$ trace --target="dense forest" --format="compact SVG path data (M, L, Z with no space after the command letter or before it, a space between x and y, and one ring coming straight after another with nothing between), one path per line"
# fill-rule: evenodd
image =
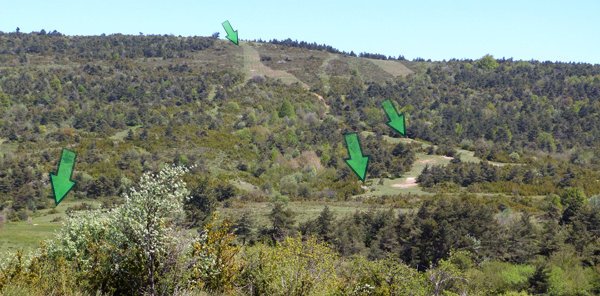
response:
M239 47L213 37L182 37L166 35L136 35L69 36L45 31L0 33L0 224L20 223L56 210L47 174L56 169L57 157L63 147L76 151L75 187L68 198L81 203L68 209L58 233L33 252L18 252L0 260L0 293L8 295L85 295L90 294L215 295L600 295L600 65L496 59L488 55L476 60L429 61L387 57L378 54L342 52L328 45L296 41L244 42ZM371 155L367 182L361 183L343 161L348 157L343 137L344 132L359 132L365 155ZM408 142L388 127L380 104L389 98L406 117ZM375 191L389 181L404 178L414 167L425 164L415 181L423 192ZM291 77L291 83L270 75L249 71L254 52L262 68ZM373 207L335 213L332 204L358 201ZM298 203L321 205L317 215L309 218L299 215ZM448 160L447 164L427 163L422 159L435 156ZM251 209L268 202L268 213L261 216ZM403 75L383 70L390 65L403 68ZM239 216L222 214L233 209L241 209Z

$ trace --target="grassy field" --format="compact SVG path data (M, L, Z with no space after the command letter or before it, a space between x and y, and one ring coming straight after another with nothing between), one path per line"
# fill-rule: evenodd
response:
M380 82L391 81L397 76L404 76L413 72L399 61L388 61L354 57L314 50L307 50L293 47L289 48L279 46L254 43L250 44L246 43L241 45L244 51L244 61L246 73L251 77L258 74L276 78L288 79L289 83L294 82L289 75L311 86L322 83L326 91L329 86L329 82L332 77L348 78L355 74L366 82ZM267 57L264 61L259 60L261 56Z
M386 178L378 179L373 179L367 182L367 192L359 196L361 197L391 195L405 194L426 195L431 195L431 193L425 191L416 183L416 179L420 174L426 165L447 165L452 158L438 155L430 155L423 153L416 153L416 159L410 171L406 172L401 178L391 179ZM395 138L384 135L384 140L390 143L420 144L423 149L433 145L423 141L406 138ZM474 152L462 149L457 149L461 161L479 163L481 159L474 156ZM492 162L490 160L489 164L500 166L506 165L506 163ZM363 132L361 135L365 137L373 134L370 132Z
M0 255L7 253L12 253L19 250L29 251L37 247L41 241L51 238L62 225L62 220L57 220L66 218L65 211L70 207L77 206L84 202L98 206L98 202L92 200L88 201L79 200L75 201L69 200L65 200L55 208L45 209L32 214L30 221L8 222L0 227ZM51 211L56 208L56 212Z
M416 160L411 169L411 170L405 173L402 178L393 179L383 178L383 184L379 184L381 179L375 179L371 181L371 185L368 186L368 192L361 196L374 196L391 195L404 194L427 195L432 194L422 190L422 188L416 183L416 179L420 174L426 165L444 165L449 163L450 158L437 155L429 155L422 153L416 153Z
M293 75L285 71L277 70L271 68L264 65L260 60L260 56L258 51L252 46L261 46L259 45L251 45L247 43L241 43L240 46L242 47L243 51L244 71L248 80L255 76L260 75L269 77L277 79L282 79L280 80L287 84L291 84L295 82L299 82L308 88L307 86Z
M58 229L61 227L64 220L53 221L58 218L66 219L66 212L67 208L79 205L84 202L98 206L98 202L94 201L71 201L65 200L56 208L56 213L50 213L54 208L42 210L38 212L32 217L30 221L8 222L0 227L0 259L6 254L14 253L19 250L30 251L38 247L42 241L52 238ZM389 206L367 204L359 201L337 202L307 201L309 202L289 202L288 205L296 214L295 219L299 223L316 218L325 206L329 206L330 210L338 217L345 216L353 213L358 210L366 211L370 209L381 210L389 209ZM234 221L245 212L251 212L256 227L269 225L268 215L272 208L271 202L261 202L239 203L234 202L230 207L218 209L221 218L225 218ZM400 209L395 209L395 211L400 211Z
M115 133L115 135L111 136L110 139L114 140L123 141L130 131L134 132L143 126L139 125L137 126L133 126L126 129L122 131Z
M366 59L368 60L376 65L388 73L395 77L398 76L405 76L414 72L411 70L402 63L398 61L390 60L389 60L388 60Z
M0 230L0 256L5 253L13 253L19 250L29 251L38 246L40 242L51 237L54 233L56 229L60 228L60 223L50 222L46 222L42 223L35 220L32 225L26 222L11 222L4 225Z
M359 210L366 211L370 209L381 210L387 210L390 206L366 204L360 201L337 202L311 201L292 201L286 205L296 213L295 220L299 223L316 218L326 205L338 217L342 217L353 213ZM268 215L272 208L272 203L268 202L252 202L248 203L234 203L231 207L219 209L220 214L223 218L227 218L231 220L235 220L245 212L251 213L256 226L264 226L269 225ZM397 212L401 209L395 209Z

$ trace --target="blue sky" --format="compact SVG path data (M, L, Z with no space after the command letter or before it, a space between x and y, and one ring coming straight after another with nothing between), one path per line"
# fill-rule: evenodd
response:
M243 39L279 39L288 38L325 43L346 51L382 53L395 56L401 54L410 59L420 57L438 60L454 58L478 58L488 53L500 58L551 60L600 63L600 1L509 0L499 1L478 0L416 1L336 1L321 0L283 1L216 1L212 0L166 1L148 0L144 1L108 0L99 1L67 0L42 1L22 0L6 0L0 7L0 31L11 32L18 26L23 31L56 30L69 35L97 35L103 33L197 35L209 35L216 31L224 35L221 23L228 19Z

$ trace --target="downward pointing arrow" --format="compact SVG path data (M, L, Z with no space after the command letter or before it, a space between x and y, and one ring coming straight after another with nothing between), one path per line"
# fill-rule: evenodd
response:
M63 148L61 158L59 162L57 172L56 174L50 173L50 177L54 198L57 206L69 192L73 187L76 183L71 179L75 162L76 156L75 152Z
M386 100L381 104L389 120L386 124L395 130L403 136L407 135L406 134L405 127L405 119L404 114L399 114L393 104L390 100Z
M226 21L222 23L222 25L224 28L227 34L226 38L228 39L235 44L238 45L238 35L237 30L233 30L232 26L231 25L227 19Z
M350 133L344 135L347 148L349 156L349 158L344 160L347 164L358 177L361 181L365 182L366 174L370 157L368 156L364 156L361 149L360 144L357 133Z

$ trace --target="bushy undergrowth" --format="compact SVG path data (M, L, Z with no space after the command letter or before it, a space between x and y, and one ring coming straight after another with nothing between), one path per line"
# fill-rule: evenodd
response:
M213 215L197 233L184 228L183 205L189 193L181 177L188 171L182 167L167 167L156 174L146 173L124 196L124 203L111 210L82 211L68 218L55 238L43 243L37 251L26 255L19 253L0 265L0 295L526 295L540 293L555 295L591 295L600 288L598 273L591 268L583 266L573 250L564 249L537 263L517 264L486 259L464 250L450 250L448 256L436 262L423 271L406 264L394 254L369 259L363 253L345 257L335 249L335 243L313 236L296 234L267 242L246 245L238 240L230 223Z

